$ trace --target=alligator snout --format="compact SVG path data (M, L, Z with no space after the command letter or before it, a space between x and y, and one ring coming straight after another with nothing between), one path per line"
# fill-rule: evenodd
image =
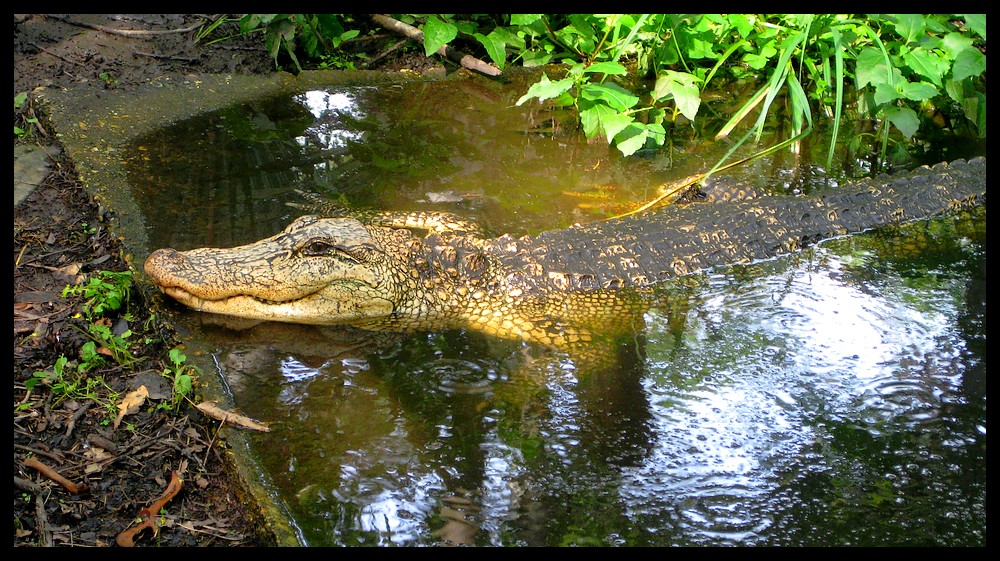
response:
M169 285L169 277L173 276L173 271L183 270L188 268L187 261L183 255L177 250L168 248L154 250L147 259L144 266L144 270L153 280L159 286Z

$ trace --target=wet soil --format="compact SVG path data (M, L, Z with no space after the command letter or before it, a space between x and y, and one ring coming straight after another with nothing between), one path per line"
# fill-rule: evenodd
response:
M275 543L235 472L217 421L205 416L188 401L172 413L156 406L169 403L170 381L161 374L172 364L168 352L178 345L170 328L159 322L134 287L122 308L87 318L85 295L63 294L65 286L89 283L101 271L127 271L120 242L106 228L101 209L91 200L66 156L56 156L49 174L14 211L14 429L14 546L115 546L145 513L152 523L132 536L135 546L266 546ZM14 93L30 92L39 86L129 90L158 77L177 77L203 73L265 74L276 70L260 34L209 43L236 34L239 27L229 22L198 42L196 25L218 16L172 15L79 15L65 16L14 14ZM30 103L15 111L15 124L32 133L14 142L53 146L59 143ZM97 359L85 352L95 323L120 336L128 330L128 351L136 360L120 362L106 346L96 343ZM439 63L400 49L382 60L382 70L439 68ZM140 386L147 386L151 394L135 412L128 411L116 425L124 398ZM366 42L374 54L399 41L398 36ZM68 360L59 376L53 368L61 356ZM179 490L171 482L175 472L182 482Z

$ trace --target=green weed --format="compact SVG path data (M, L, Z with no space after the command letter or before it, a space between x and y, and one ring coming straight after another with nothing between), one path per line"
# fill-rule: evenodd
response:
M198 371L197 367L186 363L187 358L180 349L174 347L169 353L170 364L163 370L162 375L172 381L172 395L170 399L161 403L157 407L161 409L177 413L182 403L191 395Z
M27 92L22 92L14 95L14 105L15 121L21 120L24 126L14 125L14 136L19 139L24 139L30 136L32 128L37 128L38 122L38 118L29 117L25 117L21 115L22 110L26 107L27 99ZM33 127L28 125L35 125Z
M534 100L575 108L581 129L588 138L603 137L626 156L665 145L666 128L698 120L705 89L726 87L730 80L754 80L760 88L715 136L721 139L745 122L749 129L736 144L759 140L768 116L785 106L792 126L785 145L796 151L800 140L810 134L819 115L830 121L832 136L828 153L829 166L845 114L876 121L876 134L852 137L850 145L875 147L884 160L892 143L907 144L933 113L946 112L954 126L986 138L985 52L986 18L984 14L884 14L857 16L852 14L515 14L506 15L402 14L395 17L422 30L424 52L429 56L442 46L457 43L501 68L516 62L526 67L561 63L566 76L552 81L546 74L519 99L518 105ZM249 14L240 19L243 32L264 29L266 44L276 64L283 51L301 71L296 51L329 67L346 67L348 58L328 58L344 40L357 35L363 24L344 14Z

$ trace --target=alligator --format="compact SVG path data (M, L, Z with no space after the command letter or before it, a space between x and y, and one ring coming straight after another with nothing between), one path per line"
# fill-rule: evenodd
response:
M250 319L321 325L346 324L375 331L408 331L468 328L503 337L553 344L585 342L641 317L649 292L663 281L719 267L750 263L787 254L826 239L975 208L985 211L986 158L974 158L845 183L824 193L805 195L762 195L732 199L714 196L665 206L639 214L515 238L508 234L490 239L473 232L469 223L446 213L369 215L364 217L307 215L297 218L280 233L257 242L233 248L157 249L146 260L145 271L161 291L192 309Z

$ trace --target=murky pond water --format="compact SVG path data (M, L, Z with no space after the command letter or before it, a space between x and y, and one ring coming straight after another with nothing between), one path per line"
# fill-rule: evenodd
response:
M713 272L665 287L632 336L575 350L560 350L463 331L401 335L275 324L239 329L204 314L184 313L187 328L214 347L213 359L243 413L270 423L273 432L252 435L255 454L306 545L429 545L447 542L495 545L986 545L985 218L984 211L970 221L940 220L903 229L836 240L788 258ZM229 246L275 234L301 211L285 203L304 202L296 189L338 200L354 208L454 211L483 222L492 233L522 234L607 216L652 196L662 182L706 170L725 147L687 147L684 156L621 159L603 143L584 143L559 132L560 114L512 106L522 90L472 80L309 92L230 108L180 124L136 143L128 154L130 181L145 215L152 247ZM772 158L739 173L784 188L813 188L812 178L791 174Z

